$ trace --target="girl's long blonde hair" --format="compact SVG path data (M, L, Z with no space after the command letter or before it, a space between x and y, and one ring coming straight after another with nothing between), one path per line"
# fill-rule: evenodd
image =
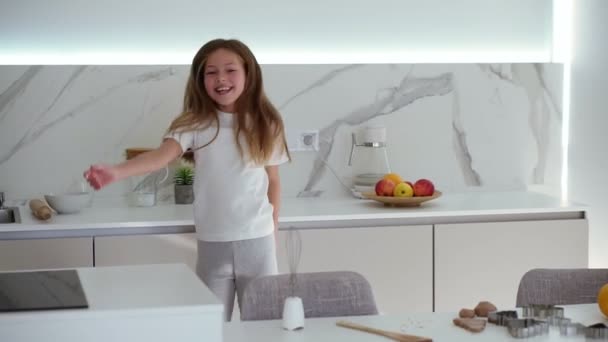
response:
M215 39L202 46L193 59L190 73L185 90L182 113L170 124L167 132L180 132L207 128L215 124L216 130L214 138L202 146L195 147L195 150L205 147L214 141L219 131L219 119L216 105L205 90L204 81L204 71L209 55L219 49L226 49L238 55L243 63L246 77L243 92L236 101L235 106L236 123L234 127L237 147L243 157L244 151L239 139L240 134L244 136L251 159L257 164L263 164L269 160L277 147L281 148L291 161L286 142L283 122L278 111L269 100L264 92L261 69L255 57L249 48L239 40L233 39Z

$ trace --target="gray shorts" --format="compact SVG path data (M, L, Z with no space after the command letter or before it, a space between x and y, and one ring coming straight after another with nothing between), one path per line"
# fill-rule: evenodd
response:
M199 277L224 304L225 321L229 321L232 316L235 297L235 292L238 297L239 305L245 287L250 279L264 275L278 274L275 239L274 233L265 237L246 240L223 242L210 242L198 240L198 256L196 268L196 272Z

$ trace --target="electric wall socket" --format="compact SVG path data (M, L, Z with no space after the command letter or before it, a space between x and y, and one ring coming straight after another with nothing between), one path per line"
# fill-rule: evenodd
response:
M318 151L319 147L319 130L300 130L292 132L291 138L288 137L288 146L291 151Z

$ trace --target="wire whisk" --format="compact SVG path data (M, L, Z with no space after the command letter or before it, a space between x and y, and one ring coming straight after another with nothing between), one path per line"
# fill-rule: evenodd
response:
M286 243L286 249L287 253L290 276L289 280L290 286L290 296L295 298L295 292L297 284L297 271L299 264L301 256L302 242L300 232L297 230L292 228L287 232Z

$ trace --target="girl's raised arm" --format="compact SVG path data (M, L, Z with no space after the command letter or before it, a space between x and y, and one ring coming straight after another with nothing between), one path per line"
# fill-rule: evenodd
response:
M92 165L89 169L84 172L84 177L94 189L98 190L113 182L126 178L130 176L145 174L162 168L182 154L182 147L176 140L169 138L164 140L162 144L156 149L141 154L134 158L116 165L98 164Z

